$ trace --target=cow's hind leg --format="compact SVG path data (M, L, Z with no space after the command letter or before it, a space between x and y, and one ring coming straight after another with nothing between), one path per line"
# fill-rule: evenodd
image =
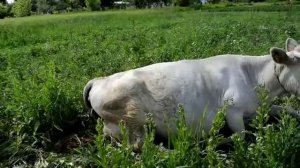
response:
M133 151L139 153L142 151L142 147L144 142L144 130L143 126L140 126L136 128L129 128L129 140L130 144L134 145L133 146Z
M144 128L142 124L134 123L136 122L135 120L131 118L126 118L126 117L124 118L126 125L126 126L128 130L129 142L132 146L133 144L133 151L136 152L141 152L143 143L144 141Z
M125 122L126 126L128 130L129 136L129 142L132 146L133 144L133 150L136 152L141 152L143 143L144 141L144 126L146 122L146 118L145 114L142 109L142 107L139 107L140 103L136 102L138 101L131 101L127 103L126 113L123 117L123 119Z
M146 123L146 115L149 111L149 107L155 104L152 97L150 92L147 88L143 80L131 76L129 82L120 84L117 90L116 94L122 94L117 97L126 97L126 101L123 101L124 107L122 105L122 115L121 119L125 122L129 135L129 141L133 146L133 150L137 152L141 151L144 140L144 126Z

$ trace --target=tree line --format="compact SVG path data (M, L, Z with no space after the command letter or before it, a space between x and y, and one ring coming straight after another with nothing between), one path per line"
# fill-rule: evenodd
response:
M7 0L0 0L0 19L7 17L17 17L28 16L34 14L49 14L58 13L87 10L94 11L109 9L114 8L125 8L128 6L133 6L137 8L142 8L161 7L165 5L186 6L196 5L201 5L202 0L15 0L14 3L10 4L7 3ZM222 1L231 2L254 2L267 1L271 2L280 1L292 1L290 0L203 0L209 3L217 3ZM300 1L300 0L296 0L296 1Z
M8 4L6 0L0 0L0 19L8 16L13 17L13 16L17 17L28 16L32 14L47 14L67 12L76 11L89 10L93 11L109 9L114 8L123 8L129 6L134 6L137 8L149 8L154 6L158 7L162 7L162 5L171 4L171 0L16 0L13 4ZM121 3L114 3L115 1L119 1Z

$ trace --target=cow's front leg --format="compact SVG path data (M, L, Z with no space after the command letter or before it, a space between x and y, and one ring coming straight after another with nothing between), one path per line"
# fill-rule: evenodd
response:
M294 117L299 121L300 121L300 113L292 108L293 107L284 107L276 105L272 105L271 108L271 115L276 116L280 116L280 115L284 110L289 114Z
M235 107L230 107L232 108L229 108L226 114L226 121L230 129L234 132L238 134L243 138L245 136L243 132L245 130L245 126L243 116L243 112L239 110L239 109Z

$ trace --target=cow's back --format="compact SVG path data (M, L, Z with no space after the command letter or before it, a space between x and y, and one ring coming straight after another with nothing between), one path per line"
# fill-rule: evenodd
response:
M151 105L149 111L155 114L158 118L170 118L174 117L178 107L178 104L182 104L186 113L186 119L189 125L193 127L197 127L202 117L206 118L204 121L211 123L218 108L223 105L224 99L224 94L230 86L230 78L239 74L240 65L239 64L240 60L238 57L226 55L206 59L192 60L188 60L155 64L126 72L128 76L133 76L144 81L148 93L156 106ZM208 129L210 128L210 124L206 124Z
M242 76L241 63L244 58L228 55L223 55L205 59L193 60L186 60L174 62L160 63L115 74L108 77L98 82L93 89L96 94L95 97L101 97L101 103L97 102L99 111L104 110L103 107L116 105L120 108L117 115L125 115L133 118L138 114L138 118L132 119L137 121L146 120L143 116L147 113L152 113L160 132L166 135L165 120L175 117L176 112L179 104L182 104L186 113L186 121L193 129L198 129L200 120L204 121L205 129L209 130L218 108L223 105L224 99L224 95L229 88L232 87L230 82L238 76ZM132 107L133 111L129 108ZM109 106L105 104L110 104Z

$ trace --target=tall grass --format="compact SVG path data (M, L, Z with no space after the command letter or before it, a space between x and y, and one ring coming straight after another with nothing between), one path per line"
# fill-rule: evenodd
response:
M221 150L217 148L224 140L223 136L219 134L220 129L224 126L226 113L228 106L226 104L218 110L217 115L213 122L213 125L208 135L202 138L196 138L186 125L184 109L181 106L177 112L178 116L178 120L176 120L178 126L178 134L172 138L174 149L168 149L154 143L155 125L153 121L152 116L148 116L148 121L145 127L146 134L142 152L138 154L132 152L132 146L128 144L128 137L125 126L121 121L120 125L122 132L122 141L118 143L106 143L102 133L103 123L99 120L97 127L98 132L95 143L96 150L90 150L82 149L77 155L84 160L89 160L89 162L85 162L85 166L100 167L171 167L241 167L299 167L298 161L300 145L298 143L300 139L299 132L299 125L294 118L283 111L277 123L268 123L269 106L267 93L264 89L260 89L259 95L262 103L258 108L256 118L251 122L251 127L255 129L246 132L247 136L251 136L252 141L242 138L237 133L229 137L232 141L232 149ZM75 160L74 158L67 161L71 163Z
M0 22L0 86L1 90L0 103L0 161L6 166L33 162L40 159L40 164L48 162L55 164L59 158L66 158L64 164L69 164L68 160L78 157L89 165L91 161L81 158L82 155L75 152L72 156L48 153L46 157L42 149L52 149L56 141L53 137L68 132L64 128L65 121L73 120L86 112L82 104L81 94L83 87L88 80L95 77L109 75L117 72L139 67L153 63L183 59L203 58L219 54L230 53L258 55L267 54L271 46L283 47L285 39L289 37L300 38L299 12L288 13L284 12L244 12L240 13L230 12L216 13L187 10L168 9L164 10L139 10L120 12L85 13L68 15L40 16L11 19L6 19ZM192 163L182 157L182 151L192 158L207 154L199 152L205 147L195 145L191 150L188 142L181 147L186 149L179 152L164 150L152 145L150 137L145 143L148 151L140 157L121 151L115 155L129 158L128 163L150 165L156 164L164 166L169 164L176 165L183 163L189 163L189 165L199 165L206 161L196 161ZM92 155L98 153L91 148L85 146L81 153ZM223 157L222 154L214 154L216 148L212 147L211 156ZM192 156L189 151L193 151L197 154ZM134 158L138 159L133 163L129 161ZM147 159L152 155L154 160ZM153 155L156 151L161 155ZM295 150L299 151L297 145ZM115 162L124 162L116 160Z
M224 3L214 4L204 5L197 8L205 11L216 12L241 12L245 11L258 12L290 12L299 11L300 7L299 4L296 3L292 5L293 4L288 4L284 2L281 2L281 4L260 3L252 3L241 4L243 3L238 4L230 2L226 2Z

